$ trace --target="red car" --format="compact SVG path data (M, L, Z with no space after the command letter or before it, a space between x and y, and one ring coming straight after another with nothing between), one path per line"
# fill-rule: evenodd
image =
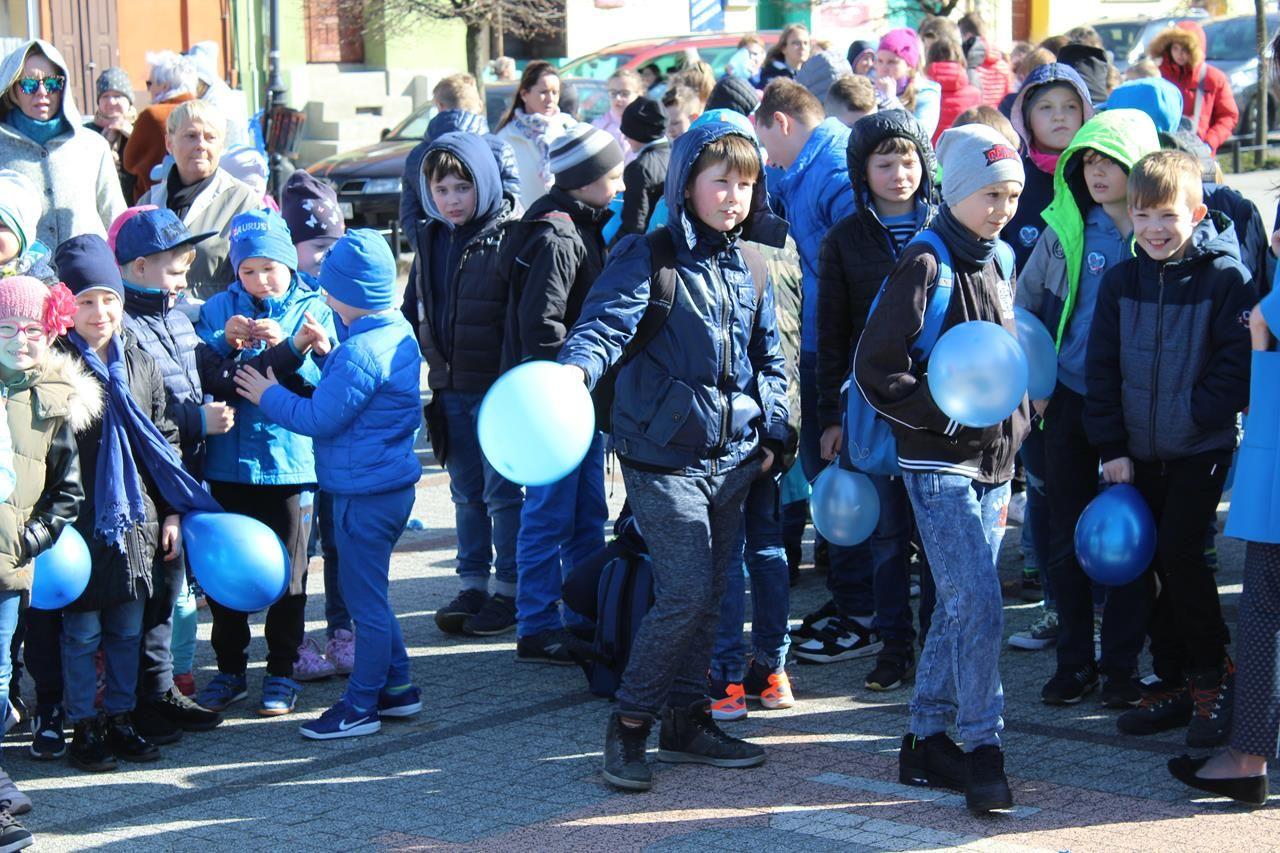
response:
M703 61L709 63L718 75L723 73L729 60L736 51L739 40L749 33L716 33L714 34L677 36L665 39L650 39L616 43L566 63L560 70L562 75L606 80L620 68L636 70L651 63L657 64L664 77L684 61L686 49L695 48ZM775 43L780 33L776 31L762 31L757 33L769 49Z

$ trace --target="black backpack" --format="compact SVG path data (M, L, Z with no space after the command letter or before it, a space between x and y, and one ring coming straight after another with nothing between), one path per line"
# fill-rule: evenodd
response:
M680 279L676 266L676 252L674 243L667 227L662 227L644 234L650 250L652 269L648 304L638 323L631 339L625 346L621 357L598 381L592 394L596 412L597 430L611 432L611 414L616 378L622 367L653 340L666 321L676 300ZM753 247L739 241L738 246L751 274L757 297L757 311L760 307L767 280L767 266L764 256Z

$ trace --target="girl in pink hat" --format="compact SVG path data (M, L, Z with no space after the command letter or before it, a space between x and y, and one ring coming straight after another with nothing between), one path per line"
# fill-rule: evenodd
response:
M896 97L908 111L913 113L931 137L938 128L940 114L941 90L940 85L924 76L921 69L921 42L915 30L907 27L888 31L882 38L876 51L875 74L877 86L886 97Z

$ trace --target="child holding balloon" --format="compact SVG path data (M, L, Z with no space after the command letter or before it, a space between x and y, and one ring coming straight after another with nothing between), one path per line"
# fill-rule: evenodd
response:
M920 365L912 356L913 340L922 327L927 295L940 273L934 249L923 243L906 250L890 275L877 308L868 319L854 357L854 378L860 391L893 427L899 462L937 590L937 602L917 669L909 732L904 738L898 759L901 782L963 790L971 812L983 813L1012 806L1000 743L1003 701L998 662L1002 641L1002 597L996 567L1015 454L1027 430L1028 412L1025 397L1011 411L942 411L932 382L925 382L934 353ZM986 125L974 124L945 131L937 148L943 176L941 208L931 227L950 251L954 279L940 346L950 329L993 323L1014 334L1012 283L1003 278L997 256L999 234L1017 208L1024 179L1022 161L1003 135ZM964 744L964 753L945 733L953 715ZM962 426L958 418L986 427Z
M1249 401L1250 339L1248 313L1257 300L1249 272L1240 262L1232 225L1225 217L1210 217L1202 198L1201 170L1194 157L1174 150L1150 153L1132 167L1127 184L1137 256L1112 268L1101 282L1088 343L1084 424L1089 441L1098 449L1108 483L1133 483L1149 505L1157 526L1156 555L1149 578L1154 598L1149 627L1153 668L1161 681L1117 721L1120 732L1142 736L1187 725L1186 744L1195 747L1218 746L1230 732L1234 666L1226 653L1228 631L1222 615L1217 585L1205 559L1204 532L1213 523L1237 440L1237 416Z

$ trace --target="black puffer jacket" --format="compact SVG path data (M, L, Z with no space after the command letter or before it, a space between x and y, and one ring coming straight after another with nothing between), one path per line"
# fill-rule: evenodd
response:
M872 303L898 258L899 251L877 213L867 184L867 163L877 147L888 138L901 137L914 142L923 167L921 184L916 196L917 230L926 227L934 213L936 162L928 133L915 117L899 109L872 114L856 123L850 136L847 151L850 179L859 211L835 224L823 241L819 264L817 370L819 427L823 428L841 425L840 392L851 371L854 348L863 329Z
M623 176L625 189L620 226L614 238L615 242L628 234L644 234L655 207L663 195L670 161L671 146L668 140L663 138L644 147L632 162L625 167Z
M608 209L595 208L580 202L558 187L554 187L530 207L520 223L512 225L501 265L512 286L504 344L503 370L528 359L554 359L577 320L588 292L604 267L605 251L602 228L612 214Z

